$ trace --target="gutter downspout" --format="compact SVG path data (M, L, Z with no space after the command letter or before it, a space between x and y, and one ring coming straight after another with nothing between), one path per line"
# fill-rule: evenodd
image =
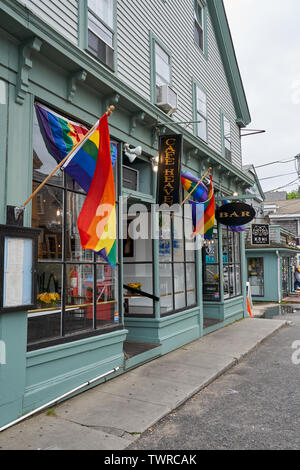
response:
M276 250L277 259L278 269L278 303L282 302L281 301L281 292L280 275L281 270L280 267L280 255L278 250Z
M0 432L1 432L12 426L37 413L50 406L51 405L55 404L65 398L79 390L99 380L104 377L116 372L121 368L117 367L112 370L95 378L90 380L79 386L73 389L57 398L34 410L25 415L10 423L0 428Z

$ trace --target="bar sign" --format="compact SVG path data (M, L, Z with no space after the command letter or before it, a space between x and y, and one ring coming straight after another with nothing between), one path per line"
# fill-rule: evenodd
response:
M164 204L170 207L175 204L180 204L181 200L181 161L183 149L183 136L180 134L177 135L165 136L160 136L159 143L159 160L158 181L157 202L158 206Z

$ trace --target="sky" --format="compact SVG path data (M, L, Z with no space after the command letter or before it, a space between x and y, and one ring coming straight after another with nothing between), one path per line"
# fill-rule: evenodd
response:
M253 163L256 167L263 164L280 160L290 160L300 152L300 0L228 0L224 0L226 10L236 53L250 111L252 119L249 129L266 130L266 133L242 138L243 152L243 164ZM294 161L256 169L264 191L272 190L287 184L288 186L280 191L291 191L298 188L298 183L289 184L297 178ZM272 179L262 180L272 175Z

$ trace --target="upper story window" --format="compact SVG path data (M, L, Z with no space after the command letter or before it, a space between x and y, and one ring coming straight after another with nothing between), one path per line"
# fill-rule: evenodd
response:
M223 117L223 150L225 158L230 161L232 160L231 137L231 125L229 120L224 114Z
M171 62L170 57L162 48L159 44L155 43L155 56L156 84L156 88L165 84L169 85L171 80Z
M98 57L101 61L112 69L114 69L114 14L113 10L114 4L114 0L88 0L88 50Z
M207 120L207 96L205 92L198 86L196 85L196 110L197 132L197 136L207 142L208 138L207 134L207 126L208 128Z
M205 30L204 26L205 22L205 13L203 4L198 0L195 0L194 19L195 17L194 35L194 39L196 43L203 52L204 52Z

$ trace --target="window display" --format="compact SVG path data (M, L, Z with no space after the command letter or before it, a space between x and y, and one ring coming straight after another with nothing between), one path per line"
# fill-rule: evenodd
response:
M38 197L33 199L32 212L32 226L41 230L38 245L37 295L38 309L28 312L28 339L29 349L34 349L52 341L71 340L71 335L78 333L89 335L96 329L118 326L119 322L118 307L118 267L112 268L107 264L95 252L88 250L82 250L77 225L77 220L85 199L85 195L75 182L66 173L59 171L41 190ZM34 118L33 153L33 190L55 166L55 159L49 154L39 127L36 114Z

